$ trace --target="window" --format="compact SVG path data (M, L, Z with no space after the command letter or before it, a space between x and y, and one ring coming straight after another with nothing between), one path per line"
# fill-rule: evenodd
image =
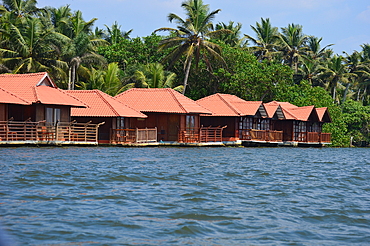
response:
M186 129L194 129L195 127L195 116L193 115L186 115Z
M117 120L116 125L117 129L125 129L125 118L123 117L117 117Z
M46 118L45 116L46 122L50 125L52 125L61 120L61 109L59 108L53 108L47 107L46 110Z
M268 119L263 119L260 118L256 119L256 124L255 128L258 130L269 130L270 128L270 120Z
M239 125L239 129L252 129L253 127L253 118L247 117L241 117L240 120Z

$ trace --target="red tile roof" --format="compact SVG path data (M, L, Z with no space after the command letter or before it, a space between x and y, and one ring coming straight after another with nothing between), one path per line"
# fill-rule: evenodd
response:
M170 88L152 88L148 89L144 88L133 88L122 93L114 97L121 102L139 111L144 112L153 112L174 113L187 114L191 113L202 114L210 114L211 112L201 106L191 99Z
M314 106L311 106L299 107L288 102L284 102L272 101L273 102L265 103L264 105L267 111L269 116L273 115L275 113L274 108L276 112L277 109L279 105L280 106L284 115L285 119L289 120L293 120L308 121L311 115L311 114L315 114L315 116L317 116L316 111Z
M318 114L319 121L324 122L331 122L331 120L328 109L327 107L324 107L320 108L316 108L317 116Z
M54 82L50 78L46 72L41 73L21 74L0 74L0 87L25 101L29 104L36 103L59 105L65 105L79 107L86 107L83 103L69 95L62 90L58 89Z
M264 105L267 115L268 118L273 118L275 113L279 106L280 105L268 104L265 103Z
M0 103L18 104L26 105L30 105L30 103L24 100L9 92L1 88L0 89Z
M311 115L312 114L316 114L316 112L314 108L314 106L306 106L304 107L289 108L287 109L283 108L284 111L288 110L288 112L294 116L296 120L304 121L308 121Z
M211 111L213 116L241 116L252 115L250 116L256 115L263 101L246 101L234 95L217 93L198 100L196 102L205 108Z
M67 92L85 103L89 107L85 108L71 108L71 116L94 117L131 117L146 118L147 116L142 113L131 108L125 105L109 95L99 90L69 90Z

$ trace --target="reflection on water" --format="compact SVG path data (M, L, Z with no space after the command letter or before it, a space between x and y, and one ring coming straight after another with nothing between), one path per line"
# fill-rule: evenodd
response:
M329 245L367 244L370 240L370 162L367 149L346 149L252 148L71 148L0 148L0 222L19 244L42 245L80 245L103 244L111 245L132 244L155 245L171 244L220 245L255 245L268 244Z

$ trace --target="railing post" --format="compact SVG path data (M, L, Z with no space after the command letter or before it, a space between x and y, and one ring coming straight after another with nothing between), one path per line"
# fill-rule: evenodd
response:
M139 133L138 128L136 128L135 133L136 137L135 135L135 143L138 143L138 131Z

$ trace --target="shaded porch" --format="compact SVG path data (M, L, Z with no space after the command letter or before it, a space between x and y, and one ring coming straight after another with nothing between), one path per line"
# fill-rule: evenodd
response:
M196 143L217 142L222 142L223 130L223 129L227 127L228 126L222 126L224 127L219 126L215 127L211 126L205 127L203 126L199 128L193 128L179 129L178 134L178 141L181 143Z
M111 129L110 143L113 144L123 144L134 143L138 144L143 143L153 143L157 142L157 129L156 127L154 128L150 128L138 129L140 128L132 129Z
M7 121L0 121L0 144L44 144L48 145L61 144L90 144L96 145L98 142L97 135L98 137L98 129L100 125L105 123L91 124L91 122L83 123L79 123L74 121L70 122L66 122L48 123L44 121L33 122L29 120L23 121L15 121L9 120Z
M254 141L273 142L282 142L283 140L283 131L271 130L267 130L247 129L243 129L238 131L240 136L239 135L240 140L249 141Z
M298 142L301 143L323 143L327 144L331 143L331 135L330 133L314 132L295 132L293 140Z

